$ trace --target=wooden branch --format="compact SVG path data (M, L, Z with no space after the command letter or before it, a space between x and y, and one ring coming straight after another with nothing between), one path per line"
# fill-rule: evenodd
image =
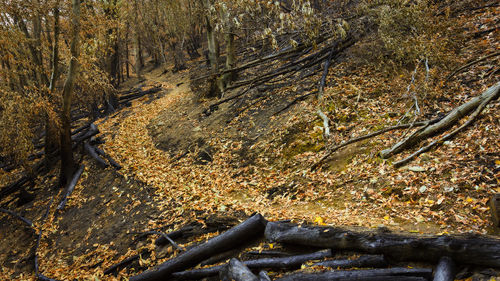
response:
M101 149L96 146L93 146L94 149L96 153L106 158L112 167L113 166L116 170L119 170L123 167L119 164L110 156Z
M148 281L159 280L157 281L168 279L171 274L194 266L213 255L226 251L251 239L254 239L262 235L264 229L267 222L260 214L256 214L237 226L213 238L202 244L184 252L160 265L157 269L146 271L129 279L131 281Z
M20 220L30 227L31 228L33 227L33 223L30 220L23 217L17 213L13 211L8 210L3 208L0 208L0 212L2 212L10 215Z
M219 105L237 98L244 95L245 94L252 88L252 85L251 85L245 89L234 95L218 101L212 104L206 109L202 112L207 116L214 112Z
M145 250L139 254L137 254L125 259L118 263L111 266L105 270L103 271L104 275L107 275L115 272L120 270L122 268L128 266L128 265L141 257L141 255L149 254L150 252L150 250Z
M96 160L98 164L105 168L109 166L98 154L93 146L92 146L87 142L84 143L84 148L87 154Z
M314 253L294 256L274 258L264 258L260 259L243 261L243 262L248 268L255 269L262 269L266 268L279 269L295 269L299 268L304 263L311 260L315 260L322 259L326 257L331 257L332 253L329 249L324 251L319 251ZM183 280L200 279L208 277L217 275L223 269L224 265L219 265L221 266L216 266L207 268L191 270L173 273L172 276L179 279Z
M411 136L397 143L390 148L380 152L380 156L385 159L397 154L414 145L427 138L439 133L444 130L450 128L462 118L473 111L485 100L493 96L496 97L500 88L500 82L497 82L496 84L488 89L478 96L454 109L438 122Z
M330 137L330 131L329 122L329 118L319 109L318 108L317 113L322 120L323 120L324 134L323 133L325 141Z
M286 105L286 106L275 113L272 115L275 116L286 110L292 106L296 103L300 101L304 100L308 97L317 93L317 91L313 91L315 92L310 92L301 96L300 96L296 98Z
M329 158L335 151L350 144L374 137L379 135L393 130L404 129L411 127L418 126L424 126L430 124L428 123L436 122L440 119L433 119L435 120L428 121L416 122L412 124L405 124L388 127L374 132L366 135L350 139L332 148L317 162L311 166L310 170L313 171L315 170L323 164L325 160Z
M489 96L479 105L466 122L451 132L433 141L427 145L421 148L407 157L401 160L392 163L396 167L403 166L419 155L423 153L428 151L435 146L442 144L445 141L450 139L462 130L468 126L472 124L479 114L483 111L486 106L491 100L496 99L500 94L500 90L499 92L500 87L499 86L494 94Z
M92 123L89 126L89 130L85 132L82 132L78 134L71 137L72 141L76 144L75 145L80 143L100 133L96 125Z
M494 57L499 56L500 54L500 52L496 52L480 58L478 59L468 63L456 69L450 74L446 77L445 82L449 81L451 78L459 72L471 66L488 59Z
M318 100L322 99L323 95L324 87L326 82L326 78L328 74L331 60L332 60L333 54L335 53L335 49L333 47L326 61L325 62L324 70L319 84L318 93Z
M194 229L195 228L191 226L187 226L175 231L173 231L167 234L166 235L172 239L177 239L182 237L186 237L186 232L190 231ZM166 244L170 242L163 236L161 236L155 240L155 245L160 246L161 246Z
M448 256L458 263L494 267L500 267L500 240L482 236L425 236L403 235L388 233L356 232L339 228L310 226L298 226L293 224L269 222L266 227L265 236L269 241L292 244L345 250L361 251L372 254L382 254L392 260L399 261L417 261L436 262L443 256Z
M352 268L377 268L389 266L383 255L365 255L356 259L350 260L352 259L328 260L324 261L315 263L310 266L319 266L330 267L335 269L339 268L343 269Z
M143 96L156 93L162 90L162 87L155 87L144 91L136 92L138 93L133 93L126 95L124 95L119 97L120 104L126 103L139 98L143 97Z
M143 234L154 234L159 235L169 242L172 246L181 252L185 251L185 249L181 247L176 243L173 240L170 236L162 232L156 231L149 231Z
M268 275L266 271L260 271L259 274L259 281L272 281Z
M361 280L370 281L403 280L401 281L410 280L427 280L431 278L432 270L423 268L407 268L395 267L397 268L381 269L358 270L342 271L329 271L321 273L303 273L293 274L274 280L277 281L320 281Z
M247 266L245 266L242 262L234 258L229 261L229 263L222 268L220 272L220 281L259 281L259 278L252 273Z
M83 173L85 166L83 165L81 165L79 169L75 172L71 181L67 187L66 188L66 192L63 198L57 208L57 210L62 210L65 206L68 200L69 195L70 196L79 180L82 173Z
M445 256L440 259L438 264L434 272L434 277L433 281L451 281L455 280L455 276L457 272L457 268L456 265L451 258Z

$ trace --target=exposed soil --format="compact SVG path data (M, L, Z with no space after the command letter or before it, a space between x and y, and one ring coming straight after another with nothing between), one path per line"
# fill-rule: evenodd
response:
M409 103L404 93L412 70L387 75L381 69L346 60L338 61L328 80L323 109L331 118L332 139L325 144L321 121L316 114L317 105L313 99L302 101L282 112L283 108L298 95L294 84L277 91L254 89L242 98L221 105L209 115L204 112L215 100L203 100L190 90L187 72L164 74L162 69L145 69L145 81L129 80L123 88L162 86L160 93L133 101L131 106L97 122L106 143L101 147L123 166L123 170L101 169L90 158L83 161L87 168L66 208L56 216L53 209L43 227L44 233L39 251L42 274L62 280L82 279L82 277L118 280L160 263L177 253L170 246L155 248L153 235L136 239L140 233L151 230L172 231L187 225L196 226L189 238L176 241L185 247L202 240L235 224L253 212L259 212L271 220L317 221L322 224L371 227L383 226L395 231L406 231L426 233L459 233L466 232L498 234L498 229L492 227L487 201L493 193L499 192L499 153L500 141L499 101L492 102L484 112L482 119L447 144L423 155L406 167L394 169L389 161L380 159L376 154L400 139L404 132L396 132L348 146L336 152L320 170L312 172L308 169L319 159L327 146L394 124L404 115ZM5 279L32 280L34 232L3 213L0 217L0 275ZM485 73L480 68L462 75L445 90L436 88L433 104L423 101L428 113L446 112L481 92L496 77L473 80ZM38 178L35 201L18 208L12 196L1 202L3 207L17 211L40 227L42 215L51 198L60 198L60 191L53 189L56 178ZM127 257L146 252L150 253L115 275L103 277L103 270ZM464 62L478 57L486 49L495 47L476 48L473 40L463 56ZM316 85L320 74L308 78L306 83Z

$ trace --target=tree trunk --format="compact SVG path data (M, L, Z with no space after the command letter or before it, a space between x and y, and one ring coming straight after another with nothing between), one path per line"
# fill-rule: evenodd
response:
M142 58L142 52L141 48L139 24L138 13L138 7L137 0L135 0L134 3L135 26L135 35L134 39L135 47L135 69L138 79L142 79L143 78L141 73L142 65L143 67Z
M226 55L226 63L225 67L228 72L223 75L223 78L224 88L229 85L235 80L236 72L232 71L231 71L235 66L235 62L236 58L235 53L235 45L234 36L232 28L228 28L229 30L225 33Z
M78 70L79 42L80 18L80 0L72 0L72 31L71 36L72 40L70 48L71 52L71 59L70 61L68 75L63 88L63 106L61 114L61 122L62 126L60 138L61 154L60 184L64 186L68 186L74 173L76 170L76 163L74 162L72 149L71 134L71 106L74 83Z
M49 94L54 93L55 87L56 82L59 76L59 71L58 67L59 61L59 32L60 34L59 16L60 12L59 7L59 1L57 1L55 6L53 10L54 16L54 40L53 44L51 65L52 71L49 84ZM45 157L48 157L47 161L45 162L47 171L48 171L52 168L54 161L53 153L59 149L58 135L57 128L53 119L52 121L50 117L47 113L46 117L45 132L45 144L44 149L45 153Z
M212 24L208 15L205 17L206 23L207 34L208 46L208 55L211 67L212 72L214 73L218 73L219 71L219 66L218 62L219 56L219 46L214 29L213 30ZM209 0L206 0L205 4L205 8L207 11L210 9L211 5Z

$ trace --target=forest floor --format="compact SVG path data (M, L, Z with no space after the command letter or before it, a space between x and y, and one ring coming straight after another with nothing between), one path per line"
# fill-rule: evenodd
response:
M496 235L500 234L491 224L488 201L492 194L500 192L500 100L491 102L475 123L452 140L436 149L422 155L405 167L397 169L391 165L392 160L381 160L377 153L399 140L404 132L392 132L348 146L335 153L321 169L311 172L310 167L320 159L325 146L321 120L316 114L316 103L310 100L303 101L278 114L292 99L289 94L294 91L294 85L287 86L278 95L267 98L240 112L237 104L226 103L208 117L202 113L212 101L200 99L189 89L189 71L164 74L163 69L150 67L145 72L145 81L129 80L122 86L124 90L140 85L144 88L162 86L160 93L133 101L131 106L96 122L105 142L101 147L124 167L119 171L99 168L90 158L83 159L86 169L65 209L57 215L52 207L49 218L42 227L38 224L51 197L59 198L60 191L50 188L56 184L55 176L39 179L36 200L16 209L12 197L3 201L2 206L19 212L44 230L39 253L40 269L43 274L61 280L119 280L168 259L174 251L171 247L155 248L154 236L138 237L140 233L153 230L168 232L189 225L204 226L204 230L194 234L195 240L176 241L184 246L203 240L257 212L269 220L288 220L338 226L386 227L393 231L440 234L469 232ZM413 101L404 95L412 72L386 73L376 67L350 61L348 57L331 68L325 93L326 107L335 117L331 124L333 144L395 124ZM10 218L2 216L0 234L0 279L32 280L34 233ZM421 101L424 111L445 113L482 92L498 78L485 76L498 66L498 59L474 67L460 74L459 79L436 89ZM498 36L492 36L470 41L461 54L460 62L464 63L499 50ZM116 276L103 276L103 270L127 257L146 252L132 269L124 269ZM490 17L498 17L498 8L489 9ZM309 78L312 84L319 80L319 74ZM434 78L439 70L431 68Z

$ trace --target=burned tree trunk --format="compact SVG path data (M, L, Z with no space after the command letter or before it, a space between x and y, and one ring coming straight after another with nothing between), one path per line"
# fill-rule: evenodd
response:
M62 129L60 137L61 157L60 183L64 186L68 186L76 169L76 163L74 162L72 149L71 134L71 107L74 84L78 69L79 43L78 41L80 25L80 1L74 0L72 9L73 13L72 24L72 40L70 48L71 50L71 57L68 75L63 88L63 106L61 116Z
M211 239L205 243L193 248L162 264L156 269L147 271L135 276L131 277L129 281L142 281L165 280L169 278L172 273L186 269L194 266L213 255L226 251L249 240L260 236L263 232L267 221L259 214L256 214L248 219L244 222L220 235Z
M300 227L292 224L269 222L266 228L265 235L268 240L277 242L345 250L353 250L365 252L372 254L380 254L398 261L420 261L437 262L442 256L448 256L459 263L484 266L500 267L500 240L484 237L444 236L432 236L424 237L408 236L386 233L355 232L339 228L304 226Z

